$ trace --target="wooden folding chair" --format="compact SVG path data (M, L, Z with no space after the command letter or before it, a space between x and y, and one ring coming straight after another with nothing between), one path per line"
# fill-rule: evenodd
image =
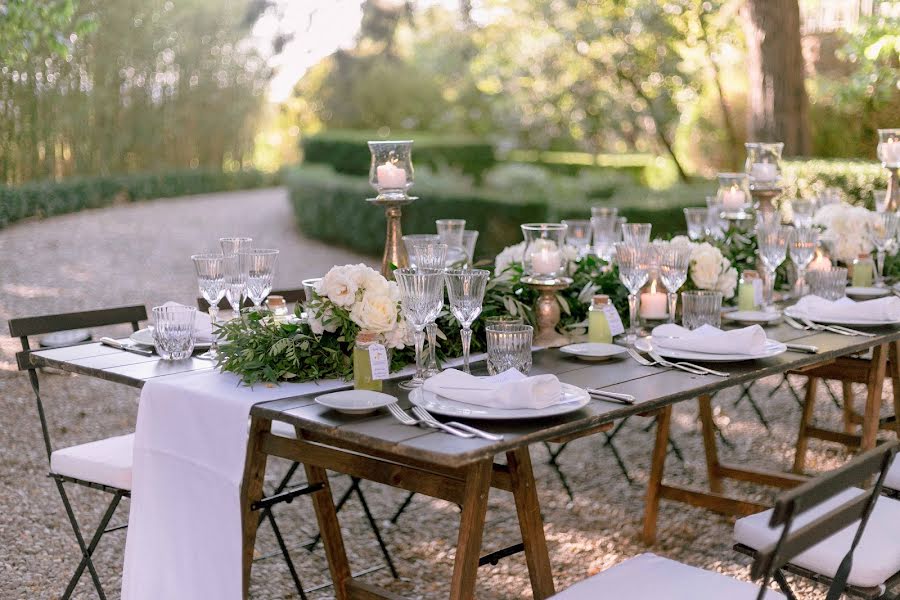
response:
M49 475L55 482L80 550L81 559L62 596L64 600L71 596L85 569L88 570L98 595L102 599L106 598L92 558L103 534L123 529L126 525L106 529L122 498L130 497L133 434L118 436L56 450L51 440L50 431L41 394L37 368L30 366L28 355L31 349L28 337L58 332L130 323L133 331L138 331L140 321L146 320L147 316L144 306L128 306L121 308L13 319L8 322L11 337L19 337L22 349L17 355L18 369L27 371L36 400L42 435L49 464ZM111 499L95 531L86 543L65 488L66 483L87 487L112 495Z

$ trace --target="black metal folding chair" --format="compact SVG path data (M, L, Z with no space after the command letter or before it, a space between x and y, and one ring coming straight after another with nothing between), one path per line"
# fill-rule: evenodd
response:
M291 481L301 464L293 462L274 490L268 502L260 505L259 524L266 521L270 524L282 555L301 597L305 598L301 583L291 556L271 509L277 504L290 503L299 493L308 493L306 484L291 485ZM395 579L399 576L392 558L360 485L360 479L351 478L351 485L336 505L336 511L340 511L354 493L357 497L387 565ZM269 294L282 296L286 303L294 304L305 301L305 290L300 288L273 291ZM293 431L288 427L280 427L277 423L272 425L280 435L293 436ZM207 311L210 305L203 297L197 297L198 310ZM313 551L321 536L318 533L306 547L308 551ZM219 304L220 310L228 307L227 301L224 299ZM243 305L249 305L249 300L245 300Z
M846 589L855 551L874 509L878 497L885 475L897 449L896 442L879 447L861 456L834 472L821 476L779 496L767 522L776 532L772 543L755 553L750 577L763 580L759 586L647 553L625 561L573 586L554 597L560 600L585 600L589 598L628 598L632 600L655 600L662 597L678 600L720 600L726 598L747 598L756 593L757 600L795 599L786 582L783 571L797 572L790 561L859 521L850 543L832 578L819 580L829 585L827 600L837 600ZM877 483L866 491L859 490L847 502L842 499L855 486L865 486L874 474L878 476ZM778 593L768 587L773 578L785 594ZM828 510L812 512L829 503Z
M144 306L130 306L104 310L13 319L8 322L11 337L20 337L22 349L17 355L18 369L27 371L35 396L42 434L50 468L49 476L54 480L80 549L81 560L62 596L64 600L71 596L83 573L87 568L100 599L106 599L92 557L103 535L126 527L107 527L122 499L130 496L132 435L119 436L54 451L41 393L37 370L29 365L28 356L31 349L28 337L58 332L130 323L134 331L139 330L138 322L148 318ZM86 543L65 488L65 482L98 490L113 495L95 531Z

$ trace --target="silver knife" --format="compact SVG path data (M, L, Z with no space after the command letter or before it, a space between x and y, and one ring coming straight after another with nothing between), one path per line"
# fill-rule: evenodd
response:
M816 354L820 351L817 346L791 343L785 343L787 349L792 351L812 354Z
M628 405L633 405L635 402L635 397L629 394L617 393L594 388L587 388L588 393L592 396L596 396L603 400L607 400Z
M121 342L109 337L102 337L99 342L104 345L128 352L148 357L153 356L153 352L148 350L141 349Z

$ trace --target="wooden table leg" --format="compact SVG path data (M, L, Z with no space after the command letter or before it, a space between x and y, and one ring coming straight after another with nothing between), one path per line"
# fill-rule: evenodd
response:
M337 600L346 600L350 597L348 589L348 584L352 576L345 550L339 523L326 470L321 467L304 464L307 480L310 485L322 484L324 488L312 494L312 499L323 544L326 554Z
M855 401L852 381L842 381L842 391L843 401L842 405L843 417L843 422L844 432L848 434L854 434L854 409Z
M885 375L887 354L887 343L874 348L867 379L867 394L862 427L862 436L860 451L864 452L875 447L879 428L880 409L882 401L882 394Z
M719 463L717 449L717 444L715 434L715 424L713 420L713 413L711 405L711 397L708 395L701 395L698 399L699 412L701 423L703 443L704 447L709 485L710 491L717 493L722 493L722 480L719 473Z
M670 404L662 409L656 417L657 423L655 442L652 454L651 468L649 478L645 500L645 511L642 537L645 544L651 545L655 542L658 511L660 498L660 493L668 448L668 442L671 420L672 408Z
M537 600L548 598L554 595L555 590L541 514L533 473L529 449L525 447L507 453L507 459L519 523L525 550L526 559L534 597Z
M897 436L900 437L900 341L889 344L889 350L890 376L892 380L894 414L895 420L894 425Z
M818 377L809 376L801 415L797 440L795 448L795 457L793 467L793 472L799 474L804 473L808 442L807 429L813 417L816 400L818 385Z
M492 475L493 460L485 460L469 467L466 477L457 547L451 585L450 600L469 600L475 597L475 584Z
M250 580L258 523L256 512L252 508L253 504L262 499L264 479L268 455L261 451L261 445L262 435L270 431L271 427L271 420L253 417L250 426L245 467L242 483L241 498L242 540L242 570L243 598L247 599L249 595Z

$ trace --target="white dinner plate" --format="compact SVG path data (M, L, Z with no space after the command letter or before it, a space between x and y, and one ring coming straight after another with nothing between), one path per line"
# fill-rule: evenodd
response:
M583 360L599 362L626 352L625 348L619 345L603 343L577 343L558 348L561 352L571 355Z
M367 390L344 390L322 395L316 397L315 401L320 404L346 414L357 415L369 414L380 408L396 402L397 398L388 394Z
M722 317L728 320L748 324L768 325L778 322L781 318L780 312L764 311L734 311L723 313Z
M752 355L746 354L715 354L663 348L652 343L652 336L644 338L639 338L635 344L635 348L642 352L649 352L651 349L664 358L678 360L712 362L736 362L768 358L787 352L786 344L768 338L764 352Z
M797 311L795 306L785 308L784 314L795 319L806 318L815 323L840 325L860 327L875 327L900 324L900 320L895 321L891 320L882 320L878 321L863 319L840 319L820 318L806 314L800 311Z
M131 341L138 345L154 347L155 343L152 331L150 328L145 328L131 334L130 337ZM205 342L199 341L194 344L194 349L209 349L212 343L208 342Z
M892 291L888 288L868 287L857 287L851 286L846 288L845 294L849 297L854 298L864 298L868 299L881 297L889 295Z
M446 398L420 388L412 390L409 395L410 400L414 405L421 406L430 412L444 416L459 418L491 420L509 420L542 418L558 416L579 410L590 402L590 396L586 390L569 384L561 383L565 402L541 409L508 409L494 408L460 402Z

